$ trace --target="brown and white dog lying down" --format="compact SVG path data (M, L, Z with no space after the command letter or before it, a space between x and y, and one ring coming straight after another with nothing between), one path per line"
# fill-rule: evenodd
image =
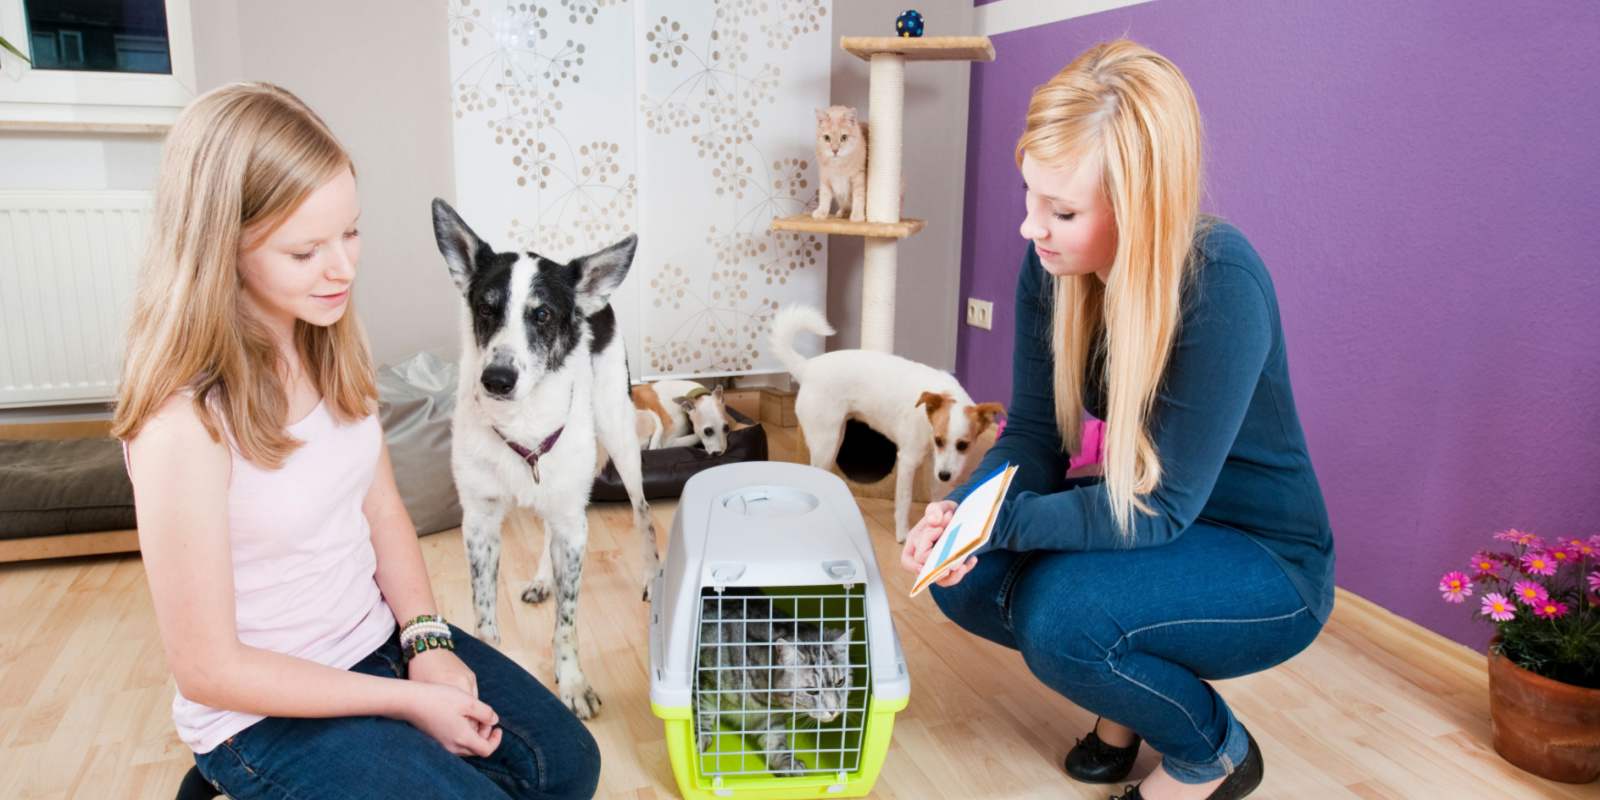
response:
M648 436L645 430L646 422L641 414L640 441L643 449L684 446L700 443L709 455L718 455L726 451L730 422L727 415L721 385L710 391L697 382L683 380L665 380L636 385L630 389L635 409L655 416L656 424L650 424Z
M811 307L793 306L781 310L774 316L771 341L774 352L800 384L794 411L807 442L812 465L827 469L835 460L847 419L858 419L891 440L897 449L895 500L895 538L902 543L907 536L914 481L919 466L932 452L934 477L945 486L964 473L977 454L976 441L1004 410L999 403L975 404L959 382L947 372L891 354L862 350L837 350L806 359L793 348L794 336L803 331L826 337L835 333L820 313Z

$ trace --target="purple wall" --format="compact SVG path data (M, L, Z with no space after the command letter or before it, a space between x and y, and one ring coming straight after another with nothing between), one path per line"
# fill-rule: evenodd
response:
M997 62L974 67L961 294L995 300L995 331L960 328L957 373L978 400L1009 399L1014 284L1024 245L1018 234L1023 194L1012 156L1030 91L1092 43L1125 34L1174 59L1194 86L1207 129L1207 209L1231 219L1251 239L1272 272L1279 292L1297 401L1336 531L1339 585L1460 641L1480 647L1489 633L1460 606L1445 606L1434 589L1439 574L1457 567L1497 529L1516 525L1548 536L1600 533L1600 89L1600 4L1565 2L1498 3L1451 0L1348 0L1339 3L1166 0L995 36Z

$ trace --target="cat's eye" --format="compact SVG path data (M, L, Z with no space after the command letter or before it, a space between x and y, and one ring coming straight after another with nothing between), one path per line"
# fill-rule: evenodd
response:
M848 134L841 134L840 140L842 144L844 142L848 140Z
M823 137L826 142L830 142L831 144L831 135L829 135L825 134Z

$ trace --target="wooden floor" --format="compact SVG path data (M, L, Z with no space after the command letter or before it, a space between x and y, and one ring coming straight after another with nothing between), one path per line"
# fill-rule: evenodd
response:
M1600 798L1600 784L1572 786L1538 780L1501 761L1490 748L1484 660L1479 656L1350 595L1342 594L1331 622L1310 649L1277 670L1220 684L1220 690L1261 743L1268 769L1259 798ZM192 758L175 735L168 714L174 686L166 670L141 564L135 556L0 565L0 797L170 798ZM897 717L891 748L874 796L894 798L1105 798L1109 788L1074 784L1059 767L1066 750L1093 718L1032 679L1017 654L970 637L942 618L928 597L906 598L909 578L897 569L890 500L862 501L914 683L909 707ZM648 705L646 606L638 601L638 552L624 504L601 504L591 511L591 539L579 616L583 664L606 705L591 727L605 754L600 797L643 799L676 797L660 725ZM518 519L509 524L499 604L505 651L550 684L552 609L521 604L517 588L531 577L541 535L536 524ZM424 537L423 548L444 615L470 629L469 589L459 530ZM660 502L653 509L664 538L676 503ZM1135 775L1151 768L1157 757L1146 747Z

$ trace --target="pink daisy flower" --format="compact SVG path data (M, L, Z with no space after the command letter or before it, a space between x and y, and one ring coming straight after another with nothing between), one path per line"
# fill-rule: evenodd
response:
M1574 537L1568 541L1566 549L1574 559L1585 559L1594 558L1599 550L1595 543Z
M1588 586L1590 590L1600 593L1600 571L1596 571L1590 573L1587 577Z
M1585 543L1595 551L1600 552L1600 534L1596 534L1588 538Z
M1574 558L1571 550L1566 546L1562 546L1548 551L1547 555L1557 568L1573 562Z
M1524 537L1532 535L1513 528L1505 530L1495 533L1493 538L1497 540L1516 544L1525 542L1519 541Z
M1557 565L1548 552L1541 550L1531 550L1521 558L1523 570L1531 575L1550 576L1555 573Z
M1499 568L1499 564L1490 554L1485 551L1480 551L1473 555L1471 561L1471 566L1477 573L1478 577L1491 577L1495 575Z
M1513 592L1516 598L1525 605L1531 607L1548 599L1548 593L1544 586L1532 581L1518 581L1513 588Z
M1539 617L1553 620L1564 616L1569 610L1567 604L1547 599L1534 606L1534 614Z
M1489 592L1482 599L1481 613L1497 622L1509 621L1515 617L1512 602L1502 594L1495 592Z
M1472 595L1472 584L1470 580L1463 572L1453 571L1442 576L1438 587L1445 601L1453 603L1462 603L1465 597Z

